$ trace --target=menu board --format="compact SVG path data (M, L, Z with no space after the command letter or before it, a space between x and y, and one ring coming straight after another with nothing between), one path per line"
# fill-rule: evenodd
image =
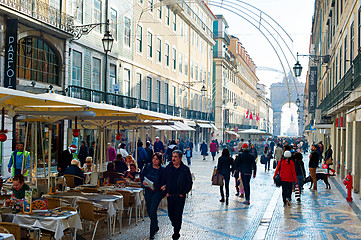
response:
M32 192L31 190L29 191L25 191L25 195L23 207L23 212L29 214L33 213L32 212Z

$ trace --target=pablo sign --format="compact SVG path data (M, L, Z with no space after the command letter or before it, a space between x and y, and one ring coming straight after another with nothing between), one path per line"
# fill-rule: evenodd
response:
M9 88L16 89L16 69L17 63L16 65L17 59L17 39L18 23L18 19L7 19L6 24L6 29L5 50L5 58L4 79L4 87Z

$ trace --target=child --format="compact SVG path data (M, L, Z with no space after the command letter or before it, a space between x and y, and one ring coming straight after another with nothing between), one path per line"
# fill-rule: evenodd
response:
M192 151L191 150L189 146L188 146L185 152L185 153L187 160L188 166L192 165L191 164Z

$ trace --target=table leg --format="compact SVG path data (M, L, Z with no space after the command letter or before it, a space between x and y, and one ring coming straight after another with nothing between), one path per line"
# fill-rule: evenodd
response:
M135 218L136 216L135 222L137 226L138 220L138 204L136 204L136 211Z
M122 222L123 210L120 210L119 222L120 224L120 232L121 234L122 226Z
M76 240L76 238L77 228L74 228L74 234L73 239ZM40 239L39 238L39 240L40 240Z

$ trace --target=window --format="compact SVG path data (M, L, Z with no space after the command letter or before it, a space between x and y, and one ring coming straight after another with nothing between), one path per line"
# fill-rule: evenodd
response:
M150 8L151 12L153 12L153 8L154 10L153 5L153 0L148 0L148 4Z
M136 81L135 96L136 99L141 99L141 87L142 77L141 73L136 73Z
M179 19L180 32L180 36L183 37L184 31L183 25L183 21L180 17Z
M348 44L347 43L348 39L346 34L344 41L344 73L346 73L347 69L347 61L349 60L347 56L348 46L347 48Z
M195 66L195 80L198 81L198 63L196 63Z
M112 86L114 90L115 89L114 86L115 85L117 84L116 73L116 65L112 64L110 64L109 73L109 81L110 79L109 89L112 89ZM111 92L113 91L108 91ZM119 89L118 87L117 89Z
M161 99L161 82L160 80L156 80L156 91L157 103L160 103Z
M79 52L74 50L73 53L73 58L72 75L72 83L70 84L77 86L81 86L82 76L82 53Z
M177 16L175 12L173 12L173 30L176 31L177 29L177 25L176 22L177 24L177 20L176 16Z
M93 57L93 61L92 76L92 89L95 90L102 90L100 89L101 83L101 60Z
M342 45L341 45L339 53L339 61L340 59L339 64L339 79L343 78L341 77L342 75Z
M185 56L185 66L184 71L185 69L185 75L188 75L188 58L189 57Z
M163 18L162 17L162 6L161 4L158 8L157 12L159 12L157 14L159 19Z
M52 48L52 47L45 42L39 38L31 37L25 37L19 41L18 52L17 75L21 78L31 80L47 83L51 83L53 84L60 85L59 78L59 58L56 52Z
M165 83L164 88L165 88L164 91L164 98L165 96L164 103L167 105L169 105L169 84L167 83Z
M202 82L202 79L203 75L202 77L203 73L202 69L200 66L199 73L199 81Z
M130 47L130 43L131 31L131 20L127 17L125 17L124 24L124 45L128 47Z
M123 94L126 96L130 96L130 70L128 69L124 69L123 82Z
M174 107L176 104L176 96L177 96L176 92L176 88L177 87L173 86L173 103Z
M82 1L77 1L76 8L76 20L80 22L81 23L83 23L83 1L81 0Z
M361 46L361 6L358 11L358 50Z
M137 28L136 44L136 47L137 51L142 52L142 26L138 25Z
M191 59L190 62L190 76L192 79L194 75L193 74L193 63Z
M152 54L153 47L152 44L152 38L153 34L152 33L148 31L147 38L147 46L148 50L147 48L148 52L147 50L148 54L148 57L152 58L153 55Z
M168 26L170 25L170 18L169 20L170 16L170 11L169 6L166 6L165 20L167 21L165 21Z
M110 30L113 36L114 40L117 40L117 11L112 8L111 7L110 14Z
M157 61L160 62L161 62L162 53L161 52L161 39L159 38L157 38L157 47L156 45L157 49L157 54L156 58L157 56Z
M170 54L169 44L165 43L165 62L166 66L169 66L169 52Z
M94 0L94 9L93 13L94 23L101 23L101 1L99 0ZM95 28L99 31L101 30L100 26L98 26Z
M152 79L151 77L147 77L146 82L146 89L147 87L146 95L146 99L147 101L151 101L152 99Z
M350 61L353 61L354 57L354 21L351 25L350 30Z
M173 48L173 55L172 56L173 60L172 58L173 65L173 69L176 69L176 59L177 57L176 50L177 49Z
M182 66L183 68L182 63L183 65L182 60L182 55L183 54L179 53L179 72L182 73Z

